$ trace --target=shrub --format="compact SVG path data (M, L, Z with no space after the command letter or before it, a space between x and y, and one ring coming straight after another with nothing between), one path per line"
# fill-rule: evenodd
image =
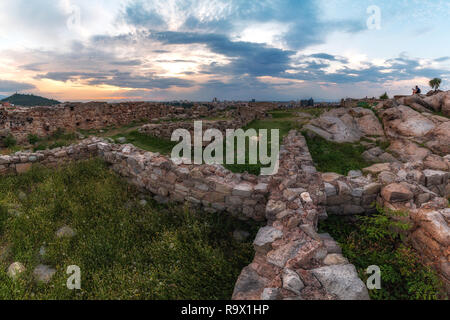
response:
M39 137L37 135L33 134L29 134L28 136L28 140L30 144L34 145L35 144L39 141Z
M373 290L369 292L372 299L379 300L434 300L445 298L443 286L435 271L423 264L417 252L403 243L403 232L410 229L410 224L401 221L406 214L401 212L386 211L378 207L378 214L358 217L357 222L350 222L341 217L332 216L320 225L321 232L328 232L338 241L343 250L343 254L355 265L361 278L366 281L368 276L365 272L366 268L375 264L381 268L382 290Z
M3 144L8 148L14 147L17 143L16 139L11 135L13 134L8 134L3 140Z
M389 99L389 97L386 91L384 94L380 96L380 99L385 100Z

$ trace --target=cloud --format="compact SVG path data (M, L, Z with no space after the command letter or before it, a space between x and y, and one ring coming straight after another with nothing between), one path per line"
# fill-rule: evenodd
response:
M35 89L35 86L32 84L7 80L0 80L0 92L3 93L10 93L19 91Z
M168 77L159 77L152 75L141 76L137 75L133 75L127 72L118 72L111 77L107 79L99 78L87 82L91 85L101 85L103 84L115 86L123 88L146 89L167 89L177 87L185 88L194 86L195 82L190 80L186 80L178 78Z
M247 74L255 76L270 75L277 75L289 68L290 58L296 52L292 51L269 47L265 45L247 42L229 40L226 36L218 34L206 34L186 32L167 32L155 32L150 35L151 38L167 45L183 45L194 44L205 45L213 52L231 58L231 64L224 66L211 65L212 71L235 74Z
M155 9L146 7L145 3L142 1L136 1L129 4L128 5L123 12L122 17L126 23L140 27L153 28L159 28L163 29L167 28L167 25L163 18L157 13Z
M448 61L450 60L450 56L445 56L447 57L441 57L434 60L434 61L439 62L443 62Z
M327 34L333 31L339 31L353 33L367 29L364 15L359 19L342 19L336 20L322 19L322 9L317 0L280 0L276 1L270 0L249 1L235 0L166 0L165 4L155 1L148 1L136 0L128 3L122 13L123 20L129 25L139 28L146 27L153 30L162 31L192 32L204 34L218 34L228 36L239 35L246 25L271 22L279 22L284 24L288 27L286 32L278 37L290 48L298 50L314 44L323 43Z
M142 64L142 63L143 62L138 59L133 59L135 60L130 60L114 61L110 62L111 65L124 66L138 66Z
M395 4L380 0L383 20L381 31L367 31L366 25L368 0L355 4L346 0L261 0L255 1L233 0L97 0L50 0L34 1L19 0L0 2L0 28L4 32L0 36L0 58L5 66L12 60L12 67L1 69L11 73L4 76L7 80L20 71L40 87L40 80L49 79L62 83L56 85L48 81L43 87L50 87L54 90L93 86L85 90L101 90L102 85L116 86L143 96L156 92L162 96L177 98L177 94L198 99L209 96L271 98L294 96L306 89L315 90L332 89L338 86L353 92L351 88L363 83L381 87L387 82L420 78L448 77L448 66L443 67L450 58L434 54L445 52L446 44L439 41L442 37L432 32L428 38L436 37L439 50L408 37L408 28L398 24L399 19L419 14L419 9L403 13L410 6L403 4L400 10ZM70 31L67 25L70 9L76 4L81 14L80 29ZM398 44L406 52L415 52L417 59L402 55L396 57ZM427 17L433 17L433 10L427 10ZM11 21L15 23L16 28L10 29ZM399 30L399 34L391 34L391 30Z
M65 82L70 81L84 81L86 84L95 86L100 85L109 85L122 88L145 89L166 89L174 87L190 87L195 84L193 81L169 77L159 77L151 74L143 76L139 75L134 75L129 72L112 71L101 73L71 72L50 72L46 74L41 74L36 77L40 79L48 79Z

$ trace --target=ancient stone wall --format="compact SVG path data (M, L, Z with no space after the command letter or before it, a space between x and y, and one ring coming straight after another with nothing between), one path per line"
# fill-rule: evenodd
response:
M95 156L99 156L112 166L113 170L129 180L131 184L136 185L154 194L159 201L187 202L205 207L205 210L214 212L225 211L243 220L250 219L261 221L265 220L264 213L267 200L268 185L264 183L265 177L258 177L248 174L234 174L220 166L210 165L176 165L167 157L157 154L140 150L130 145L114 145L97 138L85 140L76 145L33 153L25 153L19 152L11 156L0 156L0 174L15 173L21 173L30 169L33 163L40 163L47 166L53 167L69 161L84 159Z
M72 132L78 130L102 129L111 126L119 126L137 122L145 121L149 122L154 121L193 119L218 116L221 111L200 106L195 106L191 108L185 108L169 106L161 103L131 102L113 104L98 102L88 103L68 103L53 107L32 107L28 108L20 107L12 108L0 107L0 137L4 137L11 133L20 143L26 141L29 134L41 136L48 136L60 129ZM230 112L231 117L247 123L253 119L264 116L264 108L259 108L236 106Z
M285 138L280 155L280 171L270 178L270 196L265 211L268 224L259 231L254 242L255 254L253 262L242 271L237 281L232 299L264 299L268 300L279 299L291 300L318 299L338 299L342 300L369 299L366 287L358 277L355 267L344 258L338 245L328 234L317 235L317 224L320 217L326 217L326 212L321 205L325 200L321 175L316 171L304 138L300 133L293 131Z
M194 136L194 120L191 121L175 122L168 123L150 124L143 125L139 130L139 132L149 135L162 138L171 139L173 132L178 129L184 129L190 132L192 137ZM239 129L245 126L253 120L243 121L239 119L237 120L202 120L202 128L203 132L209 129L216 129L220 131L225 136L227 129Z
M230 113L230 119L220 120L207 120L197 119L202 121L202 130L205 131L209 129L216 129L222 132L225 137L226 129L239 129L244 127L254 120L266 118L266 114L264 109L259 109L248 107L239 107L231 112ZM140 132L148 135L170 139L174 131L178 129L183 129L188 130L193 137L194 129L194 120L189 121L170 122L146 124L139 129Z
M450 217L450 210L447 199L450 195L450 172L432 169L434 163L417 161L406 163L386 163L376 164L363 170L366 175L356 171L350 172L348 176L344 176L333 173L323 173L322 178L325 182L325 191L327 195L327 210L328 214L349 215L354 215L374 212L376 203L389 210L402 212L407 215L401 219L410 224L411 228L406 234L405 241L411 244L421 255L425 262L433 266L439 273L447 286L448 291L450 287L450 229L449 225Z
M177 202L187 202L197 205L201 205L208 211L216 212L225 211L232 215L245 220L252 219L258 221L264 221L264 210L267 199L268 188L264 181L264 177L259 178L248 174L234 174L218 165L176 165L167 157L137 149L130 145L123 146L99 143L99 155L107 162L111 164L113 169L132 183L156 195L156 199L162 202L172 201Z

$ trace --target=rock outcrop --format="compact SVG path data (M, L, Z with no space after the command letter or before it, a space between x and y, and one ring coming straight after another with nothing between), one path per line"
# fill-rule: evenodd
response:
M384 135L383 129L375 114L371 110L359 107L348 109L343 108L337 109L333 109L321 115L319 118L311 120L304 128L328 140L340 143L347 142L356 142L365 136L376 136L383 137Z

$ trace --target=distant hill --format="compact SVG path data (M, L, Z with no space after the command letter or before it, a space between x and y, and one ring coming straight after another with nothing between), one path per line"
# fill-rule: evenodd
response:
M43 97L37 96L30 94L15 94L7 98L2 99L1 102L8 102L15 105L24 106L50 106L60 104L60 102L52 99L48 99Z

